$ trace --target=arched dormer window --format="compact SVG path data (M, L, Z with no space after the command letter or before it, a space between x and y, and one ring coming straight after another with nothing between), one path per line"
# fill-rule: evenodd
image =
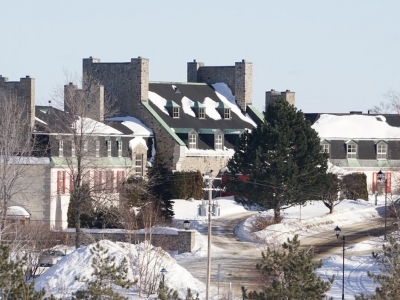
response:
M388 151L388 144L384 141L378 141L380 142L376 143L376 156L377 160L385 160L387 159Z
M357 143L353 141L350 141L346 142L346 145L347 159L357 159L358 147Z

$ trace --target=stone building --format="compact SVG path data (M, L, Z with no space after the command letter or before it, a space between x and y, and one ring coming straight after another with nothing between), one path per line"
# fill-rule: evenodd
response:
M95 78L104 86L104 92L112 99L117 99L118 116L132 116L140 120L154 132L155 147L164 154L171 171L196 170L203 172L212 170L217 171L226 166L228 159L233 155L235 147L241 134L247 129L254 129L258 122L262 122L263 116L252 106L252 64L243 60L232 66L205 66L197 61L187 63L187 76L188 82L158 82L149 80L149 60L141 57L133 58L130 62L120 63L104 63L97 59L91 57L83 60L83 75Z

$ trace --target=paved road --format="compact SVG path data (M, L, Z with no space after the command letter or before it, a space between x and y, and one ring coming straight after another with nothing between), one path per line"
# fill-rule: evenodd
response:
M226 218L221 218L213 221L212 228L212 257L211 280L211 294L217 294L218 286L218 279L217 275L218 265L221 264L221 271L219 295L226 295L231 282L232 290L235 298L241 296L241 286L245 286L249 291L258 289L261 285L261 279L255 267L261 260L261 256L262 246L254 243L244 242L238 240L234 233L235 227L256 212L249 212L240 214ZM342 240L336 238L333 230L336 225L330 230L313 234L309 231L299 236L302 246L307 247L314 246L316 253L316 259L320 259L332 255L342 255ZM367 222L358 223L357 225L351 225L351 228L342 227L342 235L344 234L346 238L346 248L374 236L379 236L384 234L384 221L381 219L372 219ZM207 257L200 258L181 258L177 262L184 267L196 278L206 283L207 265ZM388 222L387 229L388 233L397 227ZM202 234L207 235L207 227L199 230ZM368 253L358 253L352 252L352 255L359 255L371 253L368 250Z

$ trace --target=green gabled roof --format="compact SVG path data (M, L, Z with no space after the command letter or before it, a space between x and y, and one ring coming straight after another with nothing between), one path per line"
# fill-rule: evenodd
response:
M175 102L172 100L167 100L167 102L165 106L166 107L180 107L180 105L179 105Z
M257 124L262 123L264 122L264 118L263 114L262 114L251 104L247 104L246 107L246 111L250 116Z
M244 129L224 129L224 134L242 134L244 131Z
M386 160L377 160L377 163L380 168L386 168L391 167L388 161Z
M200 128L199 130L199 134L214 134L219 131L221 130L217 129L205 128Z
M174 132L177 133L188 133L194 129L192 128L173 128Z
M200 102L199 101L195 101L194 106L193 104L192 108L205 108L205 105L204 105Z
M111 166L115 166L128 167L132 166L132 160L128 157L87 157L83 159L82 158L82 163L86 166L90 167ZM51 157L51 163L49 163L53 166L66 166L70 164L71 162L74 166L77 162L77 159L73 157L69 157L67 162L67 158L63 157Z
M217 104L219 105L215 108L220 109L230 108L228 109L232 108L227 104L221 101Z
M173 132L169 126L166 123L158 114L150 105L147 101L143 101L141 102L143 105L149 112L159 123L174 139L180 146L186 146L186 144L177 136L175 132Z

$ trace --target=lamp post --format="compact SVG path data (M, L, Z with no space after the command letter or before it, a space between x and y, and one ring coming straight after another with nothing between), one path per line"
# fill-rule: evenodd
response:
M183 226L185 230L186 230L190 229L190 225L191 225L190 221L186 220L183 222Z
M385 196L385 225L384 234L384 238L385 242L387 240L386 237L387 219L387 181L386 174L380 170L377 174L378 180L380 182L384 182Z
M167 272L167 270L163 267L160 272L162 274L162 278L163 290L165 289L165 275Z
M344 262L345 254L345 236L342 236L341 238L343 241L343 260L342 277L342 300L344 300L344 272L345 266ZM337 238L339 238L339 237L341 230L337 225L336 228L334 230Z

